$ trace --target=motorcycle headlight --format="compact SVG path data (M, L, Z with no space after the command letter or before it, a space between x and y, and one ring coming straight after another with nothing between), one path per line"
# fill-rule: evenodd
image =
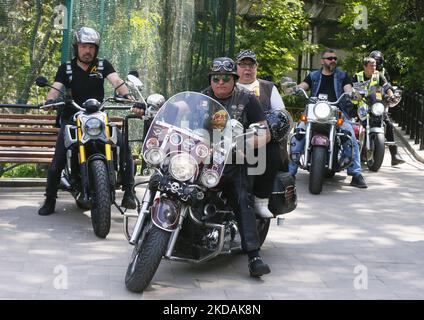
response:
M99 136L103 131L103 123L100 119L96 118L91 118L87 120L84 125L84 132L89 135L92 136Z
M382 103L378 102L372 105L372 110L371 108L372 113L376 116L380 116L384 113L385 107Z
M197 164L195 159L190 155L186 153L182 153L172 157L170 162L169 169L170 174L177 180L182 181L187 181L191 179L195 174L197 170Z
M329 104L322 102L320 102L316 104L314 108L314 113L318 120L319 119L328 119L331 113L331 108Z
M201 181L203 185L209 188L215 187L219 182L219 174L215 171L211 170L207 170L203 172L201 176Z
M163 160L165 156L164 152L160 149L156 147L154 147L146 151L144 155L146 162L150 163L148 164L156 165L160 164Z

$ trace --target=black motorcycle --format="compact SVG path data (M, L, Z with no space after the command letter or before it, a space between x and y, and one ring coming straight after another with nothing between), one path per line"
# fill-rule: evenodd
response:
M146 189L139 207L136 223L130 233L129 220L134 215L124 214L124 229L126 237L134 247L125 278L125 283L128 289L135 292L141 292L148 286L157 270L163 256L168 259L198 263L207 261L223 253L230 253L241 248L236 218L223 192L221 178L227 160L231 155L236 140L232 133L233 128L244 130L239 122L230 118L225 108L211 97L195 92L184 92L172 96L159 110L151 125L143 146L143 156L154 172L146 183ZM257 217L257 228L261 244L265 241L271 220ZM293 201L290 211L294 209L296 193L293 185L280 191L279 197ZM238 137L255 133L258 128L254 126L250 133L241 133Z

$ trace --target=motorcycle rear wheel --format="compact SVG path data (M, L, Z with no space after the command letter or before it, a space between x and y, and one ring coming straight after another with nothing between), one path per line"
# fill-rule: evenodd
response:
M380 168L382 164L384 159L385 149L385 139L384 134L374 134L370 136L370 144L373 145L373 151L371 157L367 159L367 165L370 171L372 171L377 172Z
M92 198L91 219L94 232L98 238L106 238L110 230L111 220L111 197L109 180L106 165L102 160L95 160L90 163L90 167L92 180Z
M314 146L312 150L311 157L311 162L309 182L309 189L310 193L315 194L320 194L322 190L323 183L326 170L325 166L327 161L327 148L320 146Z
M150 230L146 225L147 233L144 237L140 237L139 243L134 248L130 263L129 263L125 277L125 284L128 289L133 292L140 293L149 285L160 264L162 258L165 254L171 233L163 230L152 224Z

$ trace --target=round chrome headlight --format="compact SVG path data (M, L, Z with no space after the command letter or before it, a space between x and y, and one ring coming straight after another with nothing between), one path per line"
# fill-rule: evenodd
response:
M100 119L96 118L91 118L87 120L84 125L84 132L89 135L92 136L97 136L101 134L103 130L103 123Z
M211 170L207 170L203 172L201 176L201 181L203 185L209 188L215 187L219 182L219 174L215 171Z
M197 170L197 162L192 156L187 153L181 153L171 158L169 169L170 174L177 180L182 181L186 181L192 179L195 174Z
M385 107L382 103L378 102L373 104L371 109L373 114L376 116L380 116L384 113Z
M320 102L316 104L314 108L314 113L318 120L319 119L328 119L331 113L331 108L329 104L322 102Z
M150 163L148 164L156 165L160 164L163 160L165 156L164 152L160 149L156 147L153 147L145 152L144 155L146 162Z

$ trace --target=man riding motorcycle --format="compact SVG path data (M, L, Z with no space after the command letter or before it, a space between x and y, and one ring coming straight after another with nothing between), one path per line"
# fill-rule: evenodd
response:
M393 166L401 164L405 162L399 154L397 145L395 144L394 133L394 126L387 112L386 114L385 112L383 120L386 126L385 137L388 142L393 143L389 147L390 152L392 160L391 161L391 165ZM376 68L378 73L379 71L380 76L385 78L388 83L390 82L390 77L387 71L384 66L384 56L379 50L375 50L370 53L369 57L374 58L376 62Z
M106 78L121 96L130 99L129 91L124 82L118 75L111 64L107 60L97 58L100 42L100 37L97 31L91 28L85 27L81 27L75 34L73 45L75 58L70 62L62 64L58 69L53 86L56 90L52 88L48 93L46 99L46 104L51 102L59 98L60 91L65 87L74 101L80 106L88 99L92 98L102 101L104 97L104 79ZM57 138L53 160L49 167L47 175L46 199L43 205L38 211L39 215L49 215L53 213L55 208L58 187L62 171L66 163L66 149L64 143L64 133L65 125L72 123L72 117L78 111L67 104L60 114L59 119L60 130ZM133 193L134 177L133 170L134 166L131 152L129 151L125 160L125 169L123 173L123 188L125 191L121 206L128 208L135 209L136 205ZM118 145L122 148L124 143L123 134L118 134ZM131 108L132 112L139 114L143 114L144 110L137 108ZM130 150L128 145L126 150Z
M256 226L256 219L250 195L251 189L247 172L247 163L241 164L227 164L224 171L227 186L225 187L233 209L236 214L240 231L243 250L247 253L249 259L248 264L251 277L259 277L270 272L269 266L265 264L259 254L260 246L258 232ZM222 57L214 59L209 75L210 87L206 88L202 93L214 98L226 108L231 117L239 121L243 126L245 130L253 123L267 124L265 117L258 100L253 94L241 89L236 86L236 81L238 77L236 70L236 66L233 60L227 57ZM253 148L261 147L261 139L255 139ZM266 130L266 142L270 141L270 134L268 128Z
M352 83L347 73L337 68L337 57L335 51L331 49L325 49L321 55L321 61L322 69L312 72L297 86L306 91L310 89L312 97L316 97L320 94L328 94L328 101L336 101L342 94L342 92L353 92ZM359 188L367 188L367 185L361 173L361 169L359 147L356 139L352 139L352 146L348 145L349 141L345 142L345 148L344 149L346 153L353 151L353 162L347 169L347 174L353 176L350 185ZM351 111L348 104L344 103L339 106L343 113L344 121L340 129L348 131L353 138L355 136L350 118ZM292 154L300 154L305 144L305 138L294 134L290 142ZM289 170L294 176L297 172L297 164L290 160L289 166ZM349 155L344 154L345 159L349 159ZM297 131L301 129L298 125Z

